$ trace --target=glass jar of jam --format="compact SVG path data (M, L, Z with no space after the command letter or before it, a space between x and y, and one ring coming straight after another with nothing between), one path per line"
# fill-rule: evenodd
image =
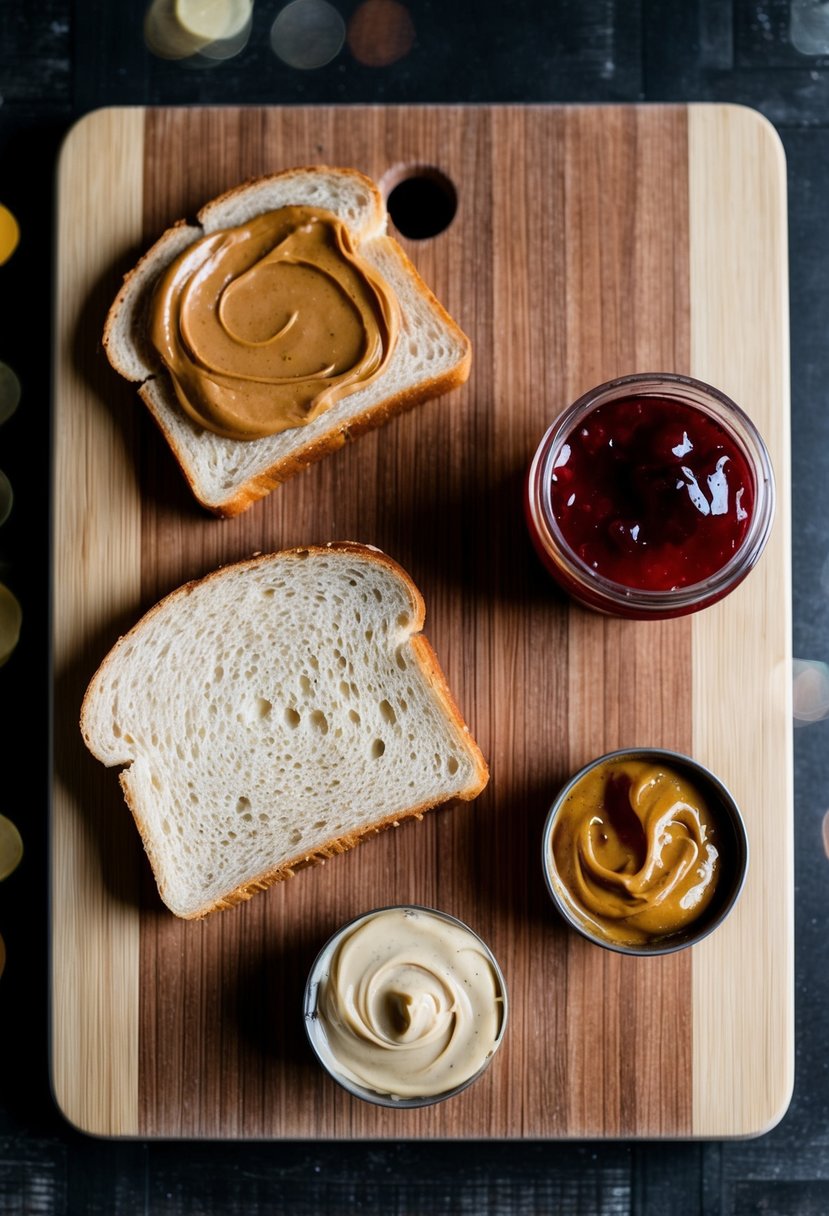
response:
M695 379L670 373L631 375L605 383L585 394L552 422L537 448L525 481L525 513L530 535L541 560L563 588L583 606L617 616L641 619L662 619L684 615L715 603L735 588L756 564L767 542L774 516L774 477L765 443L749 417L722 392Z

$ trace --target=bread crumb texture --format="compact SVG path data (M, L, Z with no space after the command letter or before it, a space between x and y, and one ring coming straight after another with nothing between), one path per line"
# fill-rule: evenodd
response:
M120 781L142 835L163 900L180 916L193 917L244 898L302 864L343 851L365 835L449 799L474 797L487 781L486 764L456 708L430 647L421 634L423 603L413 583L392 561L363 546L348 545L270 555L227 567L166 597L114 646L89 685L80 723L87 746L106 766L125 765Z

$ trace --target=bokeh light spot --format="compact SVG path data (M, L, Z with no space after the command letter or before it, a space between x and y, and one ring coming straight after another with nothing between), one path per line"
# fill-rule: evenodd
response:
M13 822L4 815L0 815L0 880L6 879L19 865L23 855L23 843L19 831Z
M828 858L829 858L829 811L827 811L823 817L822 826L822 833L824 849Z
M415 40L415 28L409 9L397 0L365 0L356 9L348 23L347 38L349 49L359 62L370 67L385 67L400 60L411 50Z
M20 236L20 229L16 218L6 206L0 203L0 266L11 257L18 245Z
M253 0L154 0L145 13L144 35L147 48L159 58L189 61L203 65L231 58L242 50L249 39L252 23Z
M829 715L829 668L824 661L794 659L793 664L793 714L795 725L802 725L822 720Z
M345 43L345 23L339 12L325 0L294 0L279 12L271 28L271 47L275 55L290 67L306 70L315 69L326 65L338 55Z
M0 469L0 525L6 522L11 512L13 504L13 492L11 484L6 474Z
M790 0L789 19L789 35L793 47L803 55L820 56L829 54L829 3L825 0Z
M0 667L4 664L13 652L18 643L22 621L22 610L18 600L14 595L4 584L0 583Z
M0 362L0 423L4 422L13 415L19 403L21 395L21 388L19 380L15 372L5 363Z

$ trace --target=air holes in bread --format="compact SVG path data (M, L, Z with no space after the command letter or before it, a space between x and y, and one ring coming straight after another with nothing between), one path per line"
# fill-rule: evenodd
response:
M409 587L387 563L368 550L362 564L354 555L316 552L314 562L286 554L226 568L156 608L136 629L131 660L118 648L104 663L89 693L82 724L85 739L106 738L106 761L134 760L121 777L131 801L153 804L141 817L151 835L153 865L165 900L180 916L199 916L296 869L298 862L343 851L381 825L398 821L451 798L475 796L487 773L457 718L447 713L429 654L405 637L421 628L421 608ZM163 685L156 657L162 646L169 646ZM149 690L146 675L157 671L156 688ZM123 738L127 729L137 742L128 750ZM275 595L266 609L262 596L271 589ZM325 589L322 606L315 597Z

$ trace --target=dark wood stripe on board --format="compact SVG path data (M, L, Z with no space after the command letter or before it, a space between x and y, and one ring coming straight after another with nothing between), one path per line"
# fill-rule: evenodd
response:
M405 165L436 165L454 181L459 208L450 229L432 240L402 242L428 283L473 339L473 373L464 389L389 423L296 478L237 519L219 523L201 513L149 417L140 425L144 606L185 580L254 551L348 537L377 544L406 566L427 600L426 629L469 724L491 763L491 784L477 802L432 813L201 924L180 923L160 906L147 871L141 919L140 1118L144 1135L296 1138L529 1137L684 1133L690 1126L690 970L683 955L638 964L588 947L563 928L549 906L541 876L539 835L547 806L561 780L590 755L625 743L690 746L690 632L685 622L652 628L604 620L570 608L538 566L523 529L520 488L528 459L547 422L574 395L611 374L648 368L688 370L687 165L684 110L428 107L420 109L152 110L146 117L144 214L147 241L217 193L253 175L312 162L353 165L377 179ZM315 951L339 923L373 906L408 900L439 907L464 919L487 939L507 973L512 1018L504 1049L483 1079L456 1100L418 1112L380 1110L352 1099L322 1075L304 1042L299 999Z

